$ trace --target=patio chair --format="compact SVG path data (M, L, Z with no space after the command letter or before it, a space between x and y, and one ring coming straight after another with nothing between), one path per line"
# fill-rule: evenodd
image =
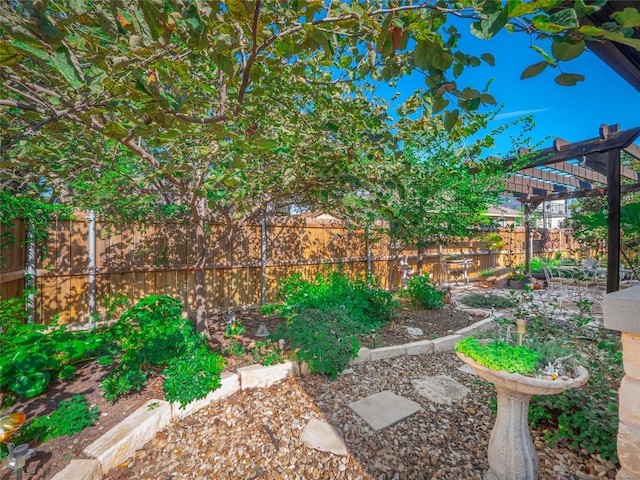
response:
M542 267L544 273L547 286L549 292L555 290L559 290L562 294L564 291L564 287L565 283L563 278L559 275L555 275L552 269L546 265Z

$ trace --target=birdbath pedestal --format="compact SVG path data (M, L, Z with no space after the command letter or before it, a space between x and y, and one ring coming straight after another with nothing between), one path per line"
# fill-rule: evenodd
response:
M484 476L484 480L536 480L538 476L538 458L528 426L528 406L532 395L550 395L560 393L568 389L579 388L587 382L589 375L586 369L578 366L576 378L553 380L500 371L492 370L457 352L458 357L468 365L477 375L494 384L497 391L497 417L490 438L488 450L489 469Z

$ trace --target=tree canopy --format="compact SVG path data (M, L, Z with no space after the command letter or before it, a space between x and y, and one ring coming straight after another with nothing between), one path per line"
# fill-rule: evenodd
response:
M501 2L472 0L458 2L271 0L267 1L141 0L30 0L4 2L0 10L0 109L2 186L21 196L42 196L123 218L141 218L151 213L186 216L198 231L198 269L231 238L240 226L293 204L339 208L349 213L361 204L362 192L380 192L380 184L400 192L404 184L401 163L402 149L419 132L446 130L456 139L475 133L475 113L498 102L487 90L459 84L460 76L466 69L495 63L491 53L477 57L461 51L456 44L462 34L449 18L468 18L471 35L489 39L502 28L552 40L550 52L533 45L542 60L521 73L524 79L549 68L558 68L557 83L574 85L582 76L564 71L560 66L584 52L585 40L609 39L636 46L631 30L640 23L636 10L627 8L602 27L581 25L580 19L604 2L566 4L559 0ZM393 110L389 100L375 97L378 84L394 85L398 79L415 71L423 74L424 82ZM205 288L202 274L196 281L199 320L203 320ZM225 231L212 238L207 225L214 217L225 224ZM378 202L397 197L391 193L375 196Z

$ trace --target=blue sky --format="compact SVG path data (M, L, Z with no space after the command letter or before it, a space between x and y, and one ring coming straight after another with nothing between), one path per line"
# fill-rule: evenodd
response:
M572 142L598 137L600 124L620 124L621 130L640 126L640 93L620 77L607 65L588 50L572 62L562 62L561 67L565 73L579 73L585 76L585 80L572 87L557 86L554 79L561 71L549 67L538 76L520 81L521 72L527 67L542 60L541 56L529 47L531 42L528 35L521 33L510 34L504 30L490 41L479 40L470 34L467 25L457 25L464 37L459 41L462 51L479 55L484 52L491 52L495 58L495 67L484 64L479 67L466 69L461 79L461 86L470 84L481 91L489 79L494 78L489 91L504 108L490 127L494 127L526 114L535 114L536 128L529 134L534 142L542 142L541 148L552 146L553 138L559 137ZM496 148L487 153L502 156L512 148L511 141L508 134L496 139ZM535 44L549 52L551 45L536 40ZM423 85L422 80L411 80L409 84L420 81L420 85L409 85L412 89Z

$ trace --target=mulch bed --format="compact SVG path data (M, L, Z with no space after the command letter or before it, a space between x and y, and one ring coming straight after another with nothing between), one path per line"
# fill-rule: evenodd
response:
M27 463L23 473L23 480L43 480L50 479L73 459L87 458L82 450L150 399L163 399L161 387L162 378L158 376L151 379L143 389L112 403L104 399L99 385L112 367L99 365L93 362L80 369L76 377L69 381L54 381L46 394L32 399L21 401L9 408L0 412L0 416L19 411L27 413L27 419L52 413L63 400L70 401L72 396L78 394L85 395L90 406L98 406L101 416L96 424L71 437L61 437L42 444L33 443L29 446L36 449L36 453ZM402 306L396 318L373 335L361 338L362 346L374 348L445 336L479 319L470 319L469 314L447 307L442 310L416 310L409 306ZM236 319L242 322L246 332L234 339L249 348L265 338L256 335L262 323L272 334L283 321L279 316L266 316L253 309L234 313ZM232 339L224 337L223 333L227 322L227 314L212 315L209 324L212 344L223 350L229 346ZM228 357L227 371L236 371L238 367L253 363L250 355ZM16 474L4 462L0 472L0 480L13 480ZM418 338L407 333L407 327L418 327L425 334Z

